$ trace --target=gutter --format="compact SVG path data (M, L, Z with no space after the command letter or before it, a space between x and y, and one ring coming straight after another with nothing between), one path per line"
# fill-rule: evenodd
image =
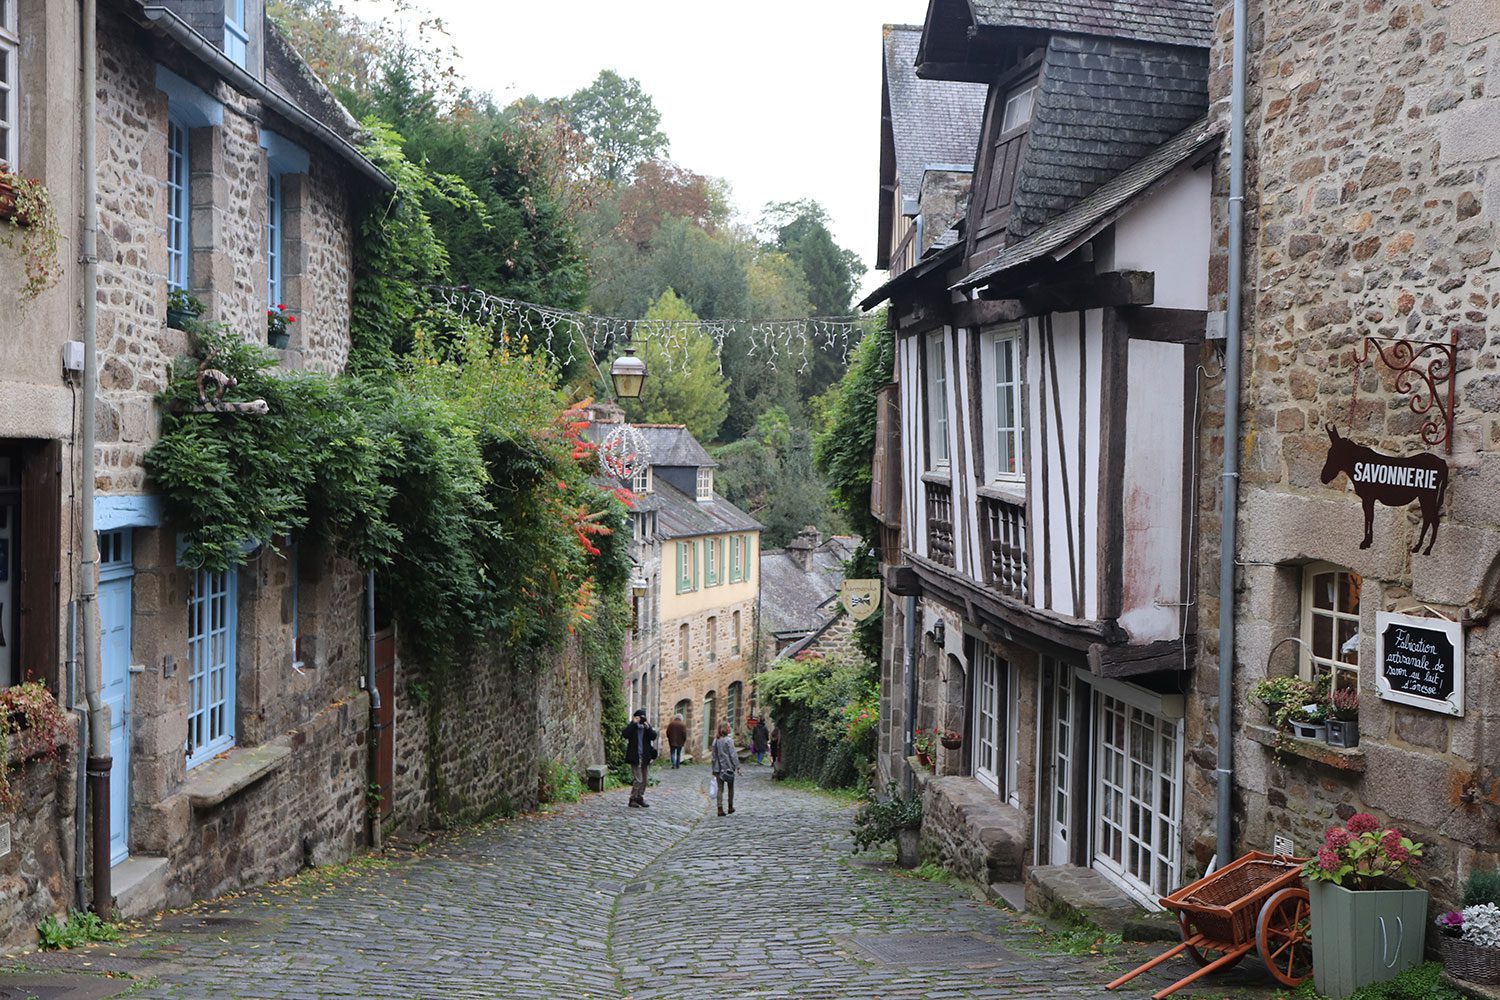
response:
M141 13L156 27L206 65L216 74L242 93L256 100L307 133L316 137L367 180L384 192L390 193L396 190L395 182L344 137L288 99L272 90L226 56L220 49L197 32L171 9L157 5L140 7Z
M1235 566L1239 472L1243 246L1245 118L1247 42L1247 0L1234 0L1230 129L1231 164L1228 203L1228 277L1226 310L1224 436L1221 484L1219 614L1216 793L1217 797L1216 861L1221 868L1232 858L1233 714L1233 676L1235 641Z

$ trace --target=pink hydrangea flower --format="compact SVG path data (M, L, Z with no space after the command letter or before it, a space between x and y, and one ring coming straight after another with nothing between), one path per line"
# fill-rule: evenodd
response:
M1390 829L1385 832L1381 839L1381 845L1388 853L1393 851L1401 845L1401 835L1399 831L1394 829Z
M1349 820L1347 826L1349 833L1356 835L1373 832L1380 830L1380 823L1374 816L1368 813L1355 813Z
M1387 853L1390 859L1397 864L1404 863L1409 860L1410 852L1398 843L1396 846L1387 849Z
M1319 847L1317 854L1319 867L1326 871L1334 871L1339 865L1339 859L1334 850L1326 845Z
M1341 827L1334 827L1327 830L1325 837L1325 842L1330 848L1337 850L1347 847L1351 840L1350 832Z

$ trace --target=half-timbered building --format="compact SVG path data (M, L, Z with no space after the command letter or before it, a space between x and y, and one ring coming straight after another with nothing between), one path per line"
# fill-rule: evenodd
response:
M1201 728L1191 719L1199 393L1218 368L1206 343L1212 157L1218 134L1206 124L1211 5L1195 0L1024 5L994 0L932 0L914 61L918 78L985 84L987 93L967 213L864 303L889 302L897 341L895 382L882 405L874 509L886 527L882 547L888 591L881 768L887 778L903 775L915 731L952 730L962 745L936 750L936 777L924 778L924 850L984 885L1019 880L1023 868L1093 868L1109 890L1149 906L1184 875L1184 755Z

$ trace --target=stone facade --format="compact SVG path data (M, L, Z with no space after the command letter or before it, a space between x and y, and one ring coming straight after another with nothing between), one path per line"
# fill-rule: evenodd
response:
M1312 5L1259 0L1251 3L1245 326L1245 400L1239 557L1244 565L1237 593L1237 693L1262 676L1296 670L1297 648L1283 639L1300 634L1302 568L1315 559L1358 573L1360 751L1332 766L1299 756L1277 757L1256 738L1254 716L1242 717L1235 748L1237 826L1243 848L1268 848L1274 834L1289 836L1299 853L1314 850L1326 826L1358 809L1370 809L1430 844L1423 875L1442 902L1452 901L1456 880L1500 848L1500 777L1491 766L1500 732L1500 692L1491 681L1498 641L1482 622L1467 630L1467 707L1461 719L1381 701L1375 683L1375 613L1414 607L1455 619L1499 608L1500 462L1492 453L1500 436L1500 322L1500 264L1494 257L1500 189L1500 101L1493 92L1500 65L1500 9L1484 0ZM1372 546L1360 549L1362 514L1344 479L1321 483L1329 427L1393 456L1430 450L1446 458L1452 474L1438 539L1430 555L1410 553L1420 522L1404 508L1376 508ZM1362 366L1356 359L1368 336L1444 343L1457 336L1456 417L1451 445L1427 446L1410 398L1372 349ZM1225 4L1216 54L1215 93L1228 93L1229 7ZM1212 272L1221 292L1227 265L1221 236Z
M699 757L711 740L705 730L705 707L711 695L714 708L714 724L729 719L737 738L744 738L744 722L752 709L756 623L756 600L744 599L662 621L662 657L660 689L661 710L654 720L669 721L680 703L686 702L689 710L684 714L689 730L686 753ZM680 643L681 630L686 625L690 637L685 667ZM738 637L732 633L736 613L741 623ZM732 690L738 690L738 706L731 706Z

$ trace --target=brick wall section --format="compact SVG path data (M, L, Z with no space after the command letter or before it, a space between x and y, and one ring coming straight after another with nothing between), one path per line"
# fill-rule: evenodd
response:
M1245 400L1237 657L1237 694L1266 673L1274 642L1297 631L1299 563L1324 558L1363 575L1360 682L1364 775L1335 772L1300 759L1282 763L1242 735L1235 744L1241 847L1267 847L1274 833L1290 833L1299 852L1314 848L1326 824L1364 807L1412 830L1431 845L1424 869L1441 902L1451 900L1456 879L1500 845L1500 777L1493 769L1500 691L1487 681L1500 639L1484 628L1469 629L1467 716L1456 720L1378 700L1374 674L1374 613L1411 599L1457 612L1493 607L1500 534L1500 464L1493 452L1500 435L1500 323L1500 263L1493 257L1500 200L1500 111L1493 83L1500 70L1500 11L1485 0L1296 4L1283 0L1251 3L1245 326ZM1364 444L1395 455L1424 451L1419 423L1388 369L1373 360L1360 369L1351 356L1366 335L1445 341L1452 330L1459 338L1458 410L1447 508L1432 556L1409 554L1418 527L1407 510L1378 507L1372 547L1359 549L1362 515L1343 478L1326 487L1319 480L1331 423ZM1225 3L1212 65L1215 98L1228 94L1229 12ZM1226 248L1221 216L1211 280L1222 293ZM1217 611L1205 558L1202 611L1207 625ZM1292 670L1296 650L1287 643L1270 664L1272 674Z

